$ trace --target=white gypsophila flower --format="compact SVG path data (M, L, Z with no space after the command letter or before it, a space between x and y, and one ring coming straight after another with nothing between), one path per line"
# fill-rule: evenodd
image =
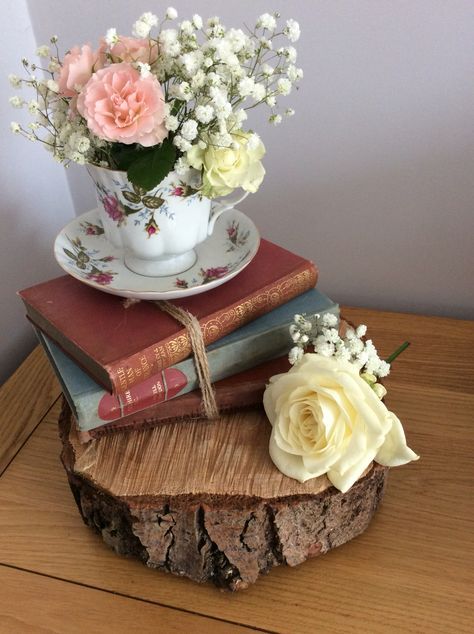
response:
M290 94L291 93L292 85L288 78L279 78L276 85L278 93L285 96Z
M209 28L213 28L218 25L219 25L220 21L219 17L218 16L214 16L207 19L207 25Z
M277 24L276 20L274 16L268 13L263 13L258 19L256 25L257 28L267 29L273 31L275 30Z
M137 62L137 66L139 71L142 78L146 78L150 76L151 74L151 68L150 64L141 62Z
M290 41L294 43L299 40L300 34L300 27L298 22L292 19L286 20L286 26L283 31Z
M183 152L186 152L190 150L192 146L190 142L182 137L179 133L178 135L174 136L173 143L177 148Z
M274 125L278 125L280 124L282 120L282 116L278 114L274 114L269 117L269 122Z
M365 336L367 332L367 326L362 324L357 327L355 332L356 332L357 337L361 338Z
M364 344L362 340L358 338L354 338L349 340L347 346L352 355L356 357L360 355L364 349Z
M206 82L206 75L202 69L198 69L191 79L191 87L196 93Z
M251 95L253 99L258 102L264 100L266 96L266 91L265 87L261 84L255 84L255 85L252 91Z
M334 356L338 359L349 362L351 359L351 354L347 347L345 346L343 341L339 340L335 345L335 351Z
M214 109L209 105L200 105L196 107L194 114L197 120L202 123L205 124L209 123L214 117Z
M291 324L289 330L290 336L295 344L296 343L297 343L301 336L301 332L296 324ZM249 147L250 137L249 139L248 145Z
M178 33L176 29L166 29L162 30L158 38L160 47L160 51L164 57L176 57L180 54L181 50L181 44L178 38Z
M295 83L298 79L298 69L293 65L291 64L287 67L286 72L287 76L289 80L293 83Z
M38 130L41 127L39 123L35 122L30 122L28 125L29 128L34 131L34 130Z
M84 136L78 136L76 140L76 150L84 154L90 149L91 142L90 144L90 139Z
M21 131L21 127L19 123L17 122L12 121L10 124L10 128L13 133L16 134L20 133Z
M338 320L337 316L331 313L326 313L326 314L322 316L321 321L322 325L329 328L337 326L338 322Z
M252 133L249 137L247 142L247 146L248 150L252 151L257 149L261 143L261 140L258 134L254 133Z
M198 122L192 119L189 119L183 123L181 130L181 135L185 140L190 141L194 140L196 138L198 131Z
M315 349L316 353L320 354L326 357L332 357L335 353L335 345L332 343L327 341L324 336L320 335L316 338L315 342Z
M302 348L296 346L292 348L291 347L288 357L289 362L291 365L295 365L303 356L304 352Z
M24 104L25 103L23 99L16 95L14 96L9 98L9 102L12 107L18 109L22 108Z
M175 97L181 100L185 101L189 101L193 96L191 88L188 82L184 81L178 84L174 84L170 89L170 94Z
M213 64L214 63L211 57L205 57L203 61L203 66L207 68L210 68Z
M385 361L381 360L378 369L378 373L377 371L378 376L382 378L386 376L390 373L390 364Z
M36 100L31 100L28 104L28 110L30 113L31 114L36 114L40 109L40 105L38 101Z
M189 164L186 158L184 157L180 157L176 162L174 168L175 172L176 170L177 175L181 177L185 175L189 169Z
M327 341L334 343L341 341L338 330L335 328L329 328L323 327L321 331L321 334L325 337Z
M285 116L289 117L294 116L295 112L296 111L292 108L287 108L284 113L285 115Z
M181 55L178 60L178 63L184 68L186 73L189 77L193 77L200 67L203 59L203 55L201 51L193 51Z
M57 72L60 70L61 66L58 61L57 58L51 58L51 59L48 65L48 70L53 73Z
M273 108L276 104L276 97L273 95L268 95L266 99L265 98L265 103L269 106Z
M165 126L168 131L172 132L176 131L179 126L179 121L177 117L173 115L168 115L167 117L166 115L164 122Z
M150 32L153 27L157 26L158 22L158 17L150 12L146 12L141 15L139 19L134 23L132 31L133 35L138 38L146 38L149 36Z
M262 74L266 77L268 77L272 76L274 72L274 68L268 64L266 63L262 65L261 70Z
M10 85L14 88L20 88L22 84L22 82L21 78L14 74L10 74L9 73L8 78Z
M197 144L200 149L206 149L208 147L205 141L201 139L200 139Z
M46 82L46 83L48 90L49 90L54 93L58 93L59 91L59 87L58 83L54 80L51 79Z
M109 28L106 33L105 38L106 43L110 46L112 46L116 44L119 40L119 39L116 28Z
M271 50L273 49L273 45L272 41L267 38L262 37L259 41L261 48L265 50Z
M255 86L255 80L251 77L243 77L239 82L237 87L239 94L243 97L249 96L252 92Z
M283 49L283 55L285 56L289 63L293 64L296 62L297 58L297 53L296 49L292 46L290 46Z
M169 20L173 20L177 18L178 17L178 13L176 9L175 8L170 6L170 7L167 8L165 14L165 18Z
M249 37L240 29L233 29L233 28L226 32L225 39L229 45L233 53L239 53L247 46L249 41Z
M192 23L195 28L195 29L199 30L202 29L203 25L203 21L201 16L198 14L194 14L192 18Z
M49 46L45 45L44 45L37 47L36 53L38 57L42 58L46 58L49 56L50 52Z
M181 32L187 35L191 35L194 31L194 27L191 21L187 20L185 20L180 24L180 28Z
M80 165L84 165L86 161L84 156L81 152L73 151L69 156L70 159L74 162Z

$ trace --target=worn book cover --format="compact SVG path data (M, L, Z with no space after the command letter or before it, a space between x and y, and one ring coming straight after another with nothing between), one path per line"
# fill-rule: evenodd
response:
M188 357L191 353L191 346L187 330L173 318L159 309L155 302L141 301L127 308L122 298L96 290L67 275L34 286L19 292L31 322L52 339L90 375L110 392L123 393L160 371ZM199 321L206 346L315 286L317 279L317 269L313 263L262 238L259 250L253 261L236 277L219 287L203 293L171 302L196 316Z
M75 416L79 430L85 432L134 413L136 421L140 419L139 413L165 401L173 399L196 389L199 385L193 357L186 359L157 373L121 394L111 394L91 378L48 337L37 330L38 337L62 385L66 397ZM312 289L222 338L207 347L207 356L212 382L234 375L268 360L286 354L292 344L289 329L295 314L323 314L329 312L339 315L338 305L316 289ZM200 402L199 396L196 404L193 400L177 398L174 404L166 408L155 407L155 415L159 417L164 412L165 417L193 414ZM150 418L150 411L141 415ZM241 397L235 394L236 402ZM188 404L193 407L188 411Z

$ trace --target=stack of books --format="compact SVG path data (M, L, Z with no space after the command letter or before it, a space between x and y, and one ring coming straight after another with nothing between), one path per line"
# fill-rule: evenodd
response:
M190 341L185 328L152 302L143 301L127 306L123 298L94 289L70 276L65 275L20 291L27 314L57 375L74 416L80 440L86 442L101 435L122 430L138 429L177 419L202 417L201 396ZM174 304L196 316L200 324L206 348L211 378L219 411L225 411L260 405L265 386L271 376L289 369L287 354L292 344L289 329L295 314L339 313L338 306L315 288L318 274L314 263L263 239L256 257L238 276L226 283L205 293L173 300Z

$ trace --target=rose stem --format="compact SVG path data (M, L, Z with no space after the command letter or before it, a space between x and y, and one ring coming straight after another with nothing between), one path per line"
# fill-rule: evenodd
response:
M390 364L410 345L410 342L406 341L403 344L391 354L386 360L387 363Z

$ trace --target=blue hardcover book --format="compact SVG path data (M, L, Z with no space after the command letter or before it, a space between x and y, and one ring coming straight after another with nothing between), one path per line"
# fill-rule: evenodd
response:
M109 393L86 373L49 338L37 329L37 335L60 381L66 398L74 414L80 431L90 431L130 415L145 412L148 419L154 415L160 418L160 404L195 390L199 387L194 362L191 357L163 370L122 394L118 395ZM208 346L207 353L212 383L219 381L270 360L287 354L292 344L288 329L296 314L317 314L332 313L339 316L339 306L315 288L299 296Z

